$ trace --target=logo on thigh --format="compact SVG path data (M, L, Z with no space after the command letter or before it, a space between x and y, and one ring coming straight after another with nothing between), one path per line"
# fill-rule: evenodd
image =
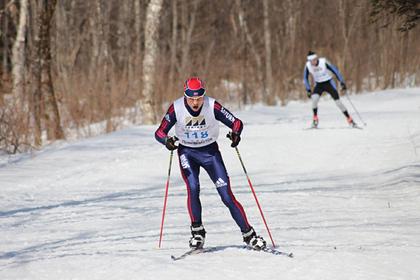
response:
M216 187L216 188L220 188L221 187L227 186L227 184L223 179L219 178L218 179L215 183Z
M188 160L185 155L186 154L182 154L180 157L180 159L181 165L183 169L189 169L190 167Z

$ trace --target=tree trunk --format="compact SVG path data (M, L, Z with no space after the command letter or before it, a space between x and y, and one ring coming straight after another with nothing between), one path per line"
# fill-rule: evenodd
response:
M287 16L284 20L284 31L282 27L284 35L274 32L276 40L274 49L278 51L278 58L277 63L281 62L282 66L277 68L276 74L278 78L276 83L273 82L275 87L277 86L277 93L283 105L287 102L287 99L291 97L291 93L296 92L294 81L295 81L298 73L300 74L301 68L301 64L295 61L300 61L299 53L299 48L303 44L299 44L298 33L298 20L302 11L302 0L288 0L286 1L282 1L281 6L284 10L284 12Z
M98 64L101 71L99 71L100 75L98 76L105 80L103 84L102 90L104 94L104 103L102 103L105 108L101 108L104 112L106 123L106 132L108 133L114 130L114 126L112 120L112 113L113 109L112 100L111 73L111 58L108 41L109 36L110 32L110 26L109 22L110 16L110 7L111 3L107 1L96 0L96 5L98 20L97 30L99 33L99 60ZM104 6L103 8L101 4L105 2Z
M274 91L272 74L271 53L271 33L269 21L269 5L268 0L263 0L263 8L264 30L264 35L265 57L265 78L264 97L266 104L273 105L274 103Z
M176 63L177 47L177 41L178 35L177 31L178 23L178 15L177 4L177 0L173 0L172 3L172 37L170 47L171 55L170 60L169 77L169 81L168 90L170 90L173 88L175 81L174 82L175 70Z
M134 50L131 55L132 55L132 59L130 59L130 68L129 73L130 81L132 81L133 90L137 93L133 95L138 99L142 99L141 98L142 91L138 90L141 86L139 77L141 77L141 70L142 48L142 38L141 34L142 30L142 12L141 14L142 8L142 1L138 0L134 0L134 27L135 33L133 37L134 42L133 46ZM131 118L133 123L137 123L140 114L139 110L140 110L139 106L135 106L135 109L132 114Z
M128 80L128 71L129 57L131 52L130 47L130 11L132 10L130 1L121 1L115 4L119 6L118 19L118 28L117 32L118 38L117 42L118 42L117 54L115 57L119 58L118 61L118 65L117 72L122 74L119 75L123 81ZM124 88L123 92L127 92L127 87ZM114 34L110 34L111 37ZM112 60L115 60L114 56ZM110 8L113 9L113 7Z
M100 10L98 12L98 5L101 5L96 1L93 3L89 1L89 7L92 14L89 17L89 21L91 36L91 41L90 62L88 76L88 80L95 85L97 84L98 75L97 71L99 62L100 50L100 42L99 33L101 28L98 22L103 15L99 14Z
M28 0L22 0L20 4L19 23L18 23L16 39L13 48L12 61L13 89L13 93L15 97L18 101L18 105L23 109L24 91L25 59L25 52L26 46L25 39L25 35L27 27L28 7Z
M190 72L188 71L191 69L187 69L187 65L189 65L190 59L189 54L190 56L190 52L192 41L192 35L195 25L196 18L197 14L197 10L200 0L194 0L192 9L189 9L184 5L187 11L184 15L185 20L189 18L189 21L187 26L185 26L185 30L183 30L185 33L183 37L182 45L181 52L182 50L182 55L180 71L181 75L185 75ZM190 73L190 75L192 74L196 74L194 73Z
M158 29L160 21L160 14L163 0L151 0L147 8L145 32L145 51L143 63L143 94L144 100L142 109L144 116L143 120L145 124L154 124L156 119L155 113L154 94L155 79L154 79L156 67L155 68L158 52Z
M41 11L39 14L39 52L40 56L39 59L41 75L40 84L36 87L41 89L41 94L45 96L45 114L48 140L64 139L64 133L61 124L60 116L56 97L51 74L51 26L56 6L57 0L42 0L40 7Z
M241 43L243 44L243 48L241 66L241 71L240 75L243 87L242 96L243 94L242 101L245 106L246 105L251 102L248 91L248 74L247 76L248 70L248 50L246 42L246 35L244 31L242 29L241 36Z
M247 43L250 47L251 52L254 58L255 62L257 66L255 70L255 75L257 78L257 87L258 87L262 88L263 82L263 77L262 60L256 48L255 43L251 35L246 18L245 17L243 9L241 0L236 0L236 5L238 9L238 16L239 24L245 37Z
M339 15L341 22L341 31L343 39L343 46L342 53L339 57L338 62L338 66L340 70L343 73L344 77L350 76L350 68L348 64L350 57L351 46L350 45L351 39L355 31L357 32L357 28L356 24L358 20L363 7L361 6L362 4L356 5L351 4L351 8L347 5L346 7L346 1L340 0L338 3L338 7Z
M3 74L2 72L3 77L2 78L3 80L7 79L8 69L8 58L9 52L8 43L9 45L8 34L9 22L7 13L4 10L3 15L2 33L3 41L3 53L2 66ZM2 97L2 95L0 95L0 100ZM0 103L1 105L1 100Z
M142 24L141 15L142 17L141 10L141 4L139 0L134 0L134 17L135 15L134 25L136 34L135 39L136 37L135 48L135 53L137 57L137 61L141 60L138 58L140 57L142 44L141 43L141 34Z

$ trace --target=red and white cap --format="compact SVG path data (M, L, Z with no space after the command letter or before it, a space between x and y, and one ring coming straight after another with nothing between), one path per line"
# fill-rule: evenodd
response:
M192 77L188 79L187 79L184 84L184 95L188 98L195 98L200 97L205 95L206 91L205 92L204 82L197 77Z

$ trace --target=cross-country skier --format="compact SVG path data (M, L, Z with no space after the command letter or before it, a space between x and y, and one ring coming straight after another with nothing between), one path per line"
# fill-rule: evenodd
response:
M169 150L178 150L181 173L187 188L187 204L191 222L191 232L192 236L189 242L190 248L203 248L206 233L202 221L202 208L199 196L200 190L199 174L201 166L206 171L215 185L222 201L228 208L234 220L241 230L244 242L255 249L260 249L266 246L266 242L262 237L257 235L255 231L248 221L243 207L236 199L232 192L229 177L216 141L219 134L219 121L232 129L231 147L236 147L241 139L240 135L243 128L243 123L213 98L207 96L203 82L198 77L192 77L184 83L184 96L178 99L171 104L159 127L155 133L155 138ZM168 132L175 125L175 137L168 136ZM179 145L175 144L179 139Z
M320 97L324 91L328 92L334 100L339 109L340 109L347 119L347 122L355 128L356 124L341 101L334 81L331 72L336 76L340 83L342 90L346 90L346 84L341 74L337 68L326 60L326 58L318 58L317 54L311 51L309 51L304 71L304 82L308 97L312 99L313 119L312 127L316 128L319 122L318 115L318 104ZM315 83L314 89L312 91L309 79L309 74L311 74Z

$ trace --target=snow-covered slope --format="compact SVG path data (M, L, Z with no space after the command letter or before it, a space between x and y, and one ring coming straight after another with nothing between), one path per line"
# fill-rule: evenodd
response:
M420 88L378 92L350 97L368 125L362 130L348 128L344 118L328 96L321 100L319 110L320 130L308 130L311 119L310 103L294 103L284 107L255 106L235 114L246 123L239 149L257 193L275 241L281 250L295 253L294 259L239 249L242 244L241 235L204 171L201 175L203 217L207 233L206 246L217 248L214 252L192 256L176 262L171 260L170 254L180 255L187 250L189 235L189 219L186 207L186 189L180 176L178 162L174 160L162 249L157 249L165 183L169 158L167 150L155 141L153 135L155 127L142 126L86 140L52 146L32 155L24 155L11 159L3 158L0 164L0 279L245 279L420 279L420 112ZM220 138L219 144L230 175L234 193L245 209L250 221L259 233L269 239L236 154L226 139ZM347 99L342 100L352 112ZM222 128L222 136L229 130Z

